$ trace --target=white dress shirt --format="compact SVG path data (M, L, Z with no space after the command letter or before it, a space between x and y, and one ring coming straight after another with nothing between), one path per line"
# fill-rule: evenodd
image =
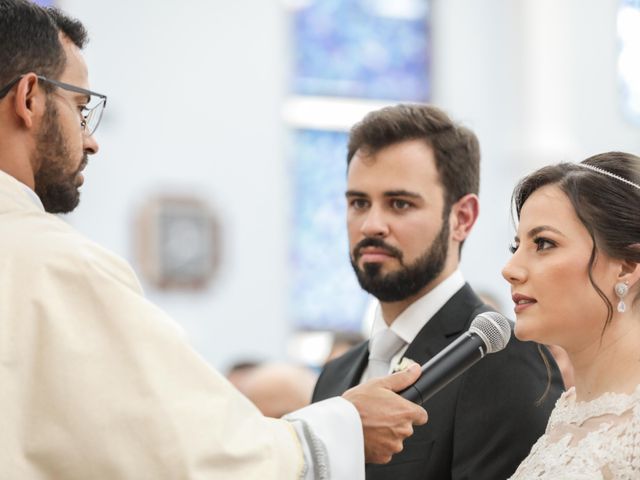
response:
M389 328L405 341L405 346L400 349L390 362L389 373L391 373L401 360L409 345L427 323L449 300L456 293L464 286L465 280L460 270L456 270L448 277L433 289L406 308L393 322L391 326L387 326L382 314L380 303L378 302L372 326L371 338L381 329ZM361 379L362 383L370 378L368 365L364 371Z

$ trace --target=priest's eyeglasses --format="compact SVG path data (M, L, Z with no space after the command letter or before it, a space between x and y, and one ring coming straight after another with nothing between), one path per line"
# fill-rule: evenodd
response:
M87 96L87 104L80 106L81 126L84 133L90 136L94 134L101 120L107 100L107 96L86 89L38 75L38 80L52 85L58 88ZM12 81L4 87L0 89L0 100L5 97L18 82L25 76L23 74Z

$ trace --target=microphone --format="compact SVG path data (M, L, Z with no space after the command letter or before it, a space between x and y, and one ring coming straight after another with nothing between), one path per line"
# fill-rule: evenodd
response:
M478 315L474 318L468 331L464 333L421 367L422 373L417 382L398 393L404 398L421 405L487 354L502 350L508 344L511 334L511 323L507 318L496 312L486 312Z

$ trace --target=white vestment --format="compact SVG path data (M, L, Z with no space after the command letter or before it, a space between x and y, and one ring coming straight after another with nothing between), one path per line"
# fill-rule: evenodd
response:
M126 262L77 233L69 225L38 207L17 180L0 171L0 480L7 480L236 479L284 480L302 478L305 462L298 435L289 421L264 418L257 409L192 350L172 320L144 297L133 271ZM347 435L344 444L338 445L345 455L354 448L353 469L356 479L363 475L362 431L356 437ZM345 471L322 466L334 478L345 478Z

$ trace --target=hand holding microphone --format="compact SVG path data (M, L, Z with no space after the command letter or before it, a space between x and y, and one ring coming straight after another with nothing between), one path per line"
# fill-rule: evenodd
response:
M506 347L510 339L511 333L511 323L506 317L495 312L486 312L478 315L474 318L468 331L464 333L421 367L422 373L416 382L398 393L404 398L421 405L487 354L499 351Z

